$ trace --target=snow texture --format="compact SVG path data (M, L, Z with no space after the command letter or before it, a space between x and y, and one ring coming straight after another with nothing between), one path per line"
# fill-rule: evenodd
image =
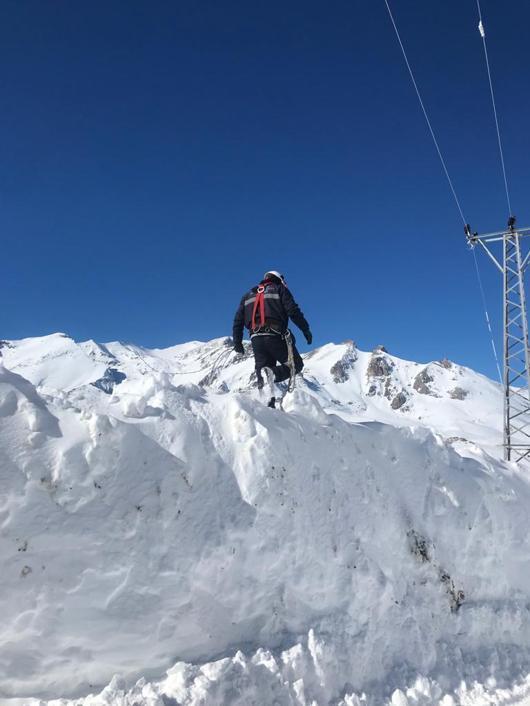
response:
M351 341L325 346L306 355L304 374L280 411L267 408L253 386L252 356L237 357L228 338L151 351L126 343L77 343L64 334L2 343L0 372L0 705L159 705L290 704L318 706L530 703L530 486L527 470L501 461L502 390L495 382L448 361L419 364L400 360L378 347L372 354L359 351Z

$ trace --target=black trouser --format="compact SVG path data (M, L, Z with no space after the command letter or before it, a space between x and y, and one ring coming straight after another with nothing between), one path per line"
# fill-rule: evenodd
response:
M275 382L280 382L289 378L291 373L289 366L286 364L288 359L288 350L287 345L283 337L277 334L270 334L268 335L255 335L251 339L255 361L256 374L259 382L262 378L261 373L262 368L267 367L273 370L275 378ZM296 373L300 373L303 368L303 361L297 349L296 349L294 336L291 334L292 340L294 361Z

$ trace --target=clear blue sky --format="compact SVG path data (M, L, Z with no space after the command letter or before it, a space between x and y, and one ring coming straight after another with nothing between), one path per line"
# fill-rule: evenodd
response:
M466 250L461 221L446 183L408 77L383 1L353 2L207 0L54 2L6 0L0 6L0 193L2 338L18 338L63 330L78 339L126 340L153 347L229 334L237 301L267 268L282 270L311 324L316 345L353 338L363 350L382 342L394 354L419 361L447 357L495 375L471 254ZM468 221L481 232L503 228L507 216L475 1L394 0L392 6ZM482 2L502 127L514 210L521 225L528 225L530 94L528 90L530 5L526 0ZM484 257L480 258L490 305L499 337L501 279Z

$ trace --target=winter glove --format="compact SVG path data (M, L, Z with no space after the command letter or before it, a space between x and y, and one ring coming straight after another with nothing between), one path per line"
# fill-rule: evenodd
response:
M313 339L312 334L310 330L307 330L304 334L306 340L309 346L311 344Z
M234 351L239 354L244 355L245 351L242 341L234 344Z

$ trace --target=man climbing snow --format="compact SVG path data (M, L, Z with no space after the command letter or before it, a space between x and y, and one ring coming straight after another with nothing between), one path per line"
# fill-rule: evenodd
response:
M233 333L234 351L244 354L243 333L245 327L249 330L255 361L258 389L262 388L264 383L262 373L264 369L271 383L280 382L292 378L303 369L303 361L295 345L295 340L288 328L289 319L301 330L309 345L312 341L312 335L307 321L286 285L283 275L273 270L267 272L261 282L244 295L236 312L233 325ZM275 400L273 396L268 406L275 407Z

